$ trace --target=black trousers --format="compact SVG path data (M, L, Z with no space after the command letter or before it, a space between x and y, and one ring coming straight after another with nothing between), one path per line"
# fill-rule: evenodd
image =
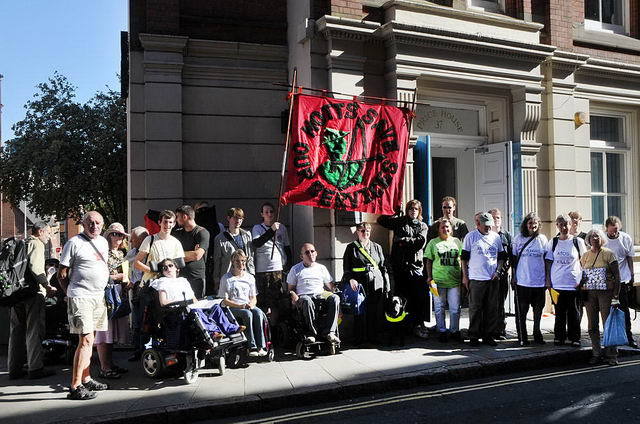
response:
M499 281L498 289L497 314L497 321L495 331L495 336L505 335L506 329L506 321L505 302L507 298L509 290L509 276L505 273Z
M559 294L557 303L555 309L556 314L554 328L554 339L564 342L568 339L571 342L580 340L580 324L582 307L582 303L580 297L580 292L576 290L557 290Z
M407 302L405 310L409 313L408 317L414 325L418 325L430 321L430 304L428 287L425 276L412 272L410 273L403 270L394 269L394 293L405 298Z
M625 316L625 327L627 335L628 341L631 342L634 340L631 330L631 323L629 305L630 298L631 292L631 283L625 283L621 285L620 289L619 298L620 304L619 309L623 311Z
M528 335L527 332L526 319L529 308L532 308L533 312L533 334L536 339L542 338L542 334L540 328L542 313L545 303L545 287L527 287L518 285L516 286L517 306L517 328L520 340L527 340Z
M382 289L377 290L373 290L373 286L368 289L365 285L365 310L364 314L354 316L355 334L355 342L360 343L365 341L376 344L381 342L379 335L382 331L382 317L384 313L383 304L384 295Z

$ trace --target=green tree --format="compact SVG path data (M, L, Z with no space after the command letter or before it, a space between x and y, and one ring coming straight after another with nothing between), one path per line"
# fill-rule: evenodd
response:
M25 118L12 127L16 137L6 142L0 153L0 188L9 202L15 204L25 199L30 210L41 216L71 217L78 219L87 210L97 210L102 214L106 223L117 221L126 223L126 101L116 92L110 89L105 92L99 92L84 105L74 101L75 89L65 76L55 73L48 81L37 86L39 90L25 106L26 112Z

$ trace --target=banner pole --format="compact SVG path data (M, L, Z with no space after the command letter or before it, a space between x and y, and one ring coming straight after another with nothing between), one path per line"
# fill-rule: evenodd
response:
M277 202L277 206L275 222L279 222L282 203L281 204L281 199L284 189L286 164L288 156L292 119L293 109L295 101L295 93L297 81L297 67L294 67L293 72L292 82L290 96L289 114L288 119L287 129L281 169L281 178L279 192ZM277 233L274 233L271 255L271 260L273 258L276 242Z

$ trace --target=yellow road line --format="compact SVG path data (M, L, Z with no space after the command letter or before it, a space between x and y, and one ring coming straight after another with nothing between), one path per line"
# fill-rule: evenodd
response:
M533 376L518 377L498 382L491 382L475 384L465 386L425 392L420 392L404 395L393 396L389 398L359 402L352 405L330 407L260 419L237 422L237 424L265 424L276 423L280 421L288 421L320 416L392 404L455 394L485 389L525 383L563 377L597 372L605 370L615 369L607 365L601 365L595 367L579 370L571 370L552 372L545 374ZM614 368L619 368L640 365L640 360L634 360L622 363Z

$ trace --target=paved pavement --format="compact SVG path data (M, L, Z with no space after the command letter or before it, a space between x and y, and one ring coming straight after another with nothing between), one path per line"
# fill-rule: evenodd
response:
M251 363L247 368L229 369L222 377L215 371L202 376L193 384L187 385L182 378L149 379L144 374L139 363L126 363L127 351L115 352L116 361L122 366L129 367L129 372L122 379L109 381L112 388L90 401L70 401L65 398L70 375L69 367L56 366L57 375L41 380L31 381L25 380L9 381L6 371L6 357L0 358L0 402L5 405L0 410L0 423L15 424L66 422L133 422L138 423L204 420L314 403L408 388L423 385L436 384L587 361L590 355L589 341L583 338L583 348L557 347L552 344L553 316L546 316L541 324L547 345L520 347L516 341L514 318L508 318L510 340L500 342L497 348L482 346L475 349L464 343L440 343L434 338L427 340L408 338L405 348L346 348L337 356L320 356L308 361L297 359L293 353L279 353L274 363ZM640 332L640 319L633 322L635 335ZM586 336L586 317L583 321L583 336ZM464 329L468 322L464 315L461 324ZM634 350L624 349L623 354L633 354Z

